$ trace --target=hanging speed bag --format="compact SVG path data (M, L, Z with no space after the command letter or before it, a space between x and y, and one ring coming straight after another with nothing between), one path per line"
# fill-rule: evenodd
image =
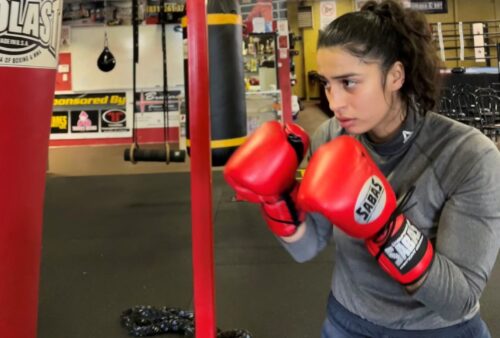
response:
M235 0L209 0L207 4L207 13L209 57L210 92L211 150L213 166L223 166L237 147L243 143L247 134L246 104L245 97L244 75L242 55L242 22L239 2ZM182 22L185 51L184 56L184 72L187 121L186 126L186 143L188 154L190 153L189 108L188 56L187 45L187 28L188 24L185 16Z

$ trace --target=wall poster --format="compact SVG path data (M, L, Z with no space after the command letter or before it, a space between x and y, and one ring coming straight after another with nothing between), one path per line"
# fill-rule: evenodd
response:
M54 105L51 123L51 139L55 140L62 139L112 138L115 137L131 137L131 123L127 113L127 99L125 91L115 93L94 93L72 94L56 94L54 100Z
M150 91L143 91L136 93L136 99L135 116L136 128L163 128L168 125L169 128L174 127L179 127L179 119L180 105L182 101L181 92L180 90L168 90L168 103L167 107L168 113L163 109L163 91L158 91L152 90Z

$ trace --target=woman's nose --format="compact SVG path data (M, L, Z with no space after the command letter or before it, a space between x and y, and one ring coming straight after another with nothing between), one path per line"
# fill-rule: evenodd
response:
M335 94L331 87L327 89L325 87L326 95L326 96L328 100L330 109L334 112L338 112L342 110L345 106L346 105L346 101L344 95L339 91L335 91Z

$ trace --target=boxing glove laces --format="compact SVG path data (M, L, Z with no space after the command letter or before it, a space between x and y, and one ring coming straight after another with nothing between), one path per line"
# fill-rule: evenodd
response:
M406 207L406 206L415 188L412 186L395 209L386 225L373 237L366 239L365 244L368 250L386 272L401 284L408 285L416 283L419 279L425 275L432 263L434 255L433 246L426 236L403 214L416 204Z

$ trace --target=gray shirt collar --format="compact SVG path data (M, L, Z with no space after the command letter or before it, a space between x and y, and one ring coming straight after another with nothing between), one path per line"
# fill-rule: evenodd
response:
M375 143L371 141L367 134L361 135L361 140L364 145L370 148L380 156L387 156L400 154L405 152L411 144L422 124L423 120L423 115L417 112L417 107L414 105L410 105L406 117L397 134L391 139L383 143Z

